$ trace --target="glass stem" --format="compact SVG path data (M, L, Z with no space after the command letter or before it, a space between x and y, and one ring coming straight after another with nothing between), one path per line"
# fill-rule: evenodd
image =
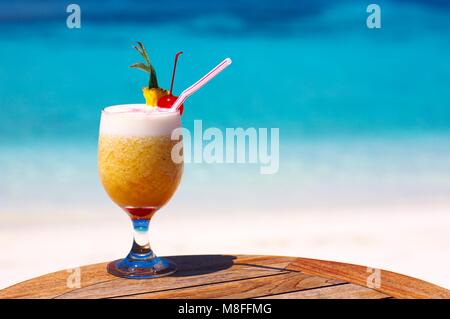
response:
M132 248L127 258L131 260L147 260L155 258L155 256L150 246L149 239L149 229L150 219L132 219L133 229L133 243Z

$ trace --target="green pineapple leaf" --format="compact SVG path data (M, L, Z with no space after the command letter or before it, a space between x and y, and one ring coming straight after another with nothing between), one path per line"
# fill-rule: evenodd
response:
M133 46L134 49L138 51L138 52L144 59L146 63L147 64L141 63L136 63L130 66L131 68L135 68L140 69L150 74L148 88L158 88L158 83L156 73L152 65L148 56L148 54L143 44L143 43L138 41L137 44L139 46Z
M137 43L139 46L141 50L140 49L141 55L142 55L149 66L151 65L150 60L148 56L147 52L143 44L143 43L138 41Z
M142 56L144 56L143 53L137 46L133 46L134 49L138 51L138 53Z
M143 63L136 63L132 65L131 64L130 68L134 68L142 70L150 74L151 72L151 67L150 67L147 65Z

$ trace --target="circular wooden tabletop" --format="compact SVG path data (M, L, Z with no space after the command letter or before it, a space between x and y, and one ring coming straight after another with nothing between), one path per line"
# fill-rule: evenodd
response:
M232 255L193 255L168 257L178 264L179 270L173 275L156 279L138 280L117 278L106 272L106 263L89 265L78 268L60 271L32 279L12 286L0 291L0 298L167 298L278 298L282 299L311 298L356 298L373 299L396 298L450 298L450 291L446 289L424 281L388 271L370 268L363 266L320 260L292 257Z

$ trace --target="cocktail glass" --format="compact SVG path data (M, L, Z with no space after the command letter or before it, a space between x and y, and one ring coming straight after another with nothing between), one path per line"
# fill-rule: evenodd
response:
M100 124L98 158L99 175L103 186L110 198L128 214L132 221L134 238L131 250L126 257L109 263L107 267L108 272L116 276L127 278L153 278L173 274L176 270L176 266L173 262L166 258L157 257L150 247L148 233L150 221L154 215L174 194L180 182L183 170L182 147L182 140L171 140L172 131L182 126L179 111L161 112L141 104L130 104L107 107L102 111Z

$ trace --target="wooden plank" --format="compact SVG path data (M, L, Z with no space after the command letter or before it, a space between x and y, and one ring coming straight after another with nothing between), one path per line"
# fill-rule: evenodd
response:
M368 288L353 284L348 283L348 284L337 285L326 287L307 290L287 293L275 295L267 296L260 299L380 299L389 298L389 296L377 291Z
M380 270L380 275L379 287L375 285L373 289L395 298L450 298L450 291L446 289L430 283L421 280L385 270ZM327 277L345 281L363 286L367 286L368 276L374 271L368 271L367 267L351 264L336 262L302 258L297 258L294 262L288 265L287 269L301 271L305 273Z
M210 299L214 298L227 299L253 298L263 296L320 287L335 285L344 282L336 280L294 272L285 273L229 282L210 284L198 287L193 287L181 289L177 289L120 297L118 298L129 299L140 298L147 299Z

